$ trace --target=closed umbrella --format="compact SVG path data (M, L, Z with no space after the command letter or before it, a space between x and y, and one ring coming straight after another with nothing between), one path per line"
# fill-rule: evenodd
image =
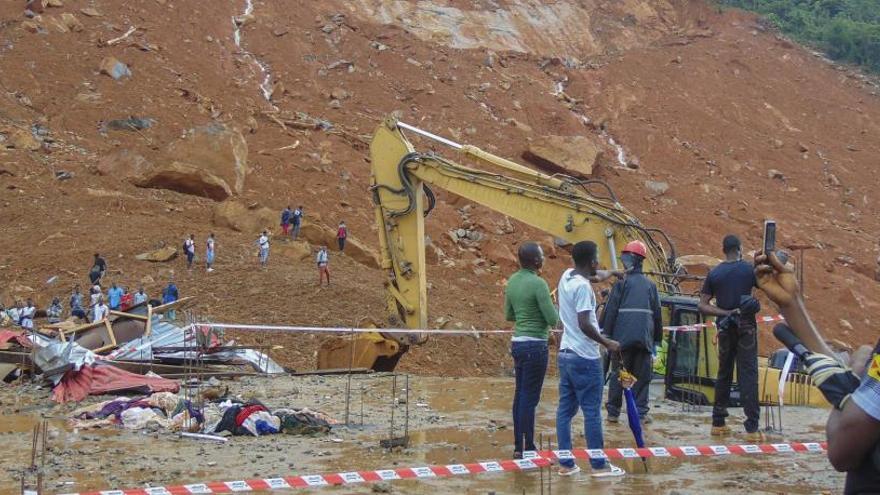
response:
M619 374L619 380L623 389L623 394L625 399L627 416L629 427L633 434L638 449L645 446L640 418L634 393L632 388L636 381L636 377L621 367ZM647 463L645 457L641 457L646 471L648 471Z

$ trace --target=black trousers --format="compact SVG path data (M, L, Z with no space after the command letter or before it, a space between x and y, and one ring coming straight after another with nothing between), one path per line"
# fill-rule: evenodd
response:
M758 397L757 331L756 327L750 322L741 321L739 326L718 333L719 369L715 389L715 400L713 410L712 422L713 426L724 426L728 414L727 410L735 366L740 394L740 399L746 416L746 420L744 425L747 432L754 432L758 430L760 413Z
M631 348L621 352L623 367L638 379L633 388L640 417L644 418L648 413L650 408L648 404L650 383L653 376L653 362L651 352L641 348ZM623 389L619 382L619 372L621 365L621 360L617 355L613 355L611 361L611 374L609 380L608 400L606 404L606 409L609 416L619 416L621 411Z

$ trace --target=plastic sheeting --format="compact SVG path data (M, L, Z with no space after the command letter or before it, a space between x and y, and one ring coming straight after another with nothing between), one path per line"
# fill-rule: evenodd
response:
M108 364L92 364L83 366L78 370L68 370L53 390L53 400L60 403L71 401L81 401L89 395L97 395L121 391L134 391L142 393L165 392L176 392L180 389L178 382L156 376L139 375L125 371Z

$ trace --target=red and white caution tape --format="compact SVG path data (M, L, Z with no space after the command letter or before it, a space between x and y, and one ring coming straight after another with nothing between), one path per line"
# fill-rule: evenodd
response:
M524 471L549 466L554 459L632 459L652 457L660 458L738 455L807 453L820 453L826 450L826 443L779 443L755 445L717 445L643 448L585 449L526 452L523 459L485 462L364 471L354 471L317 475L296 476L164 486L119 490L105 490L64 495L181 495L214 494L250 491L260 491L358 484L370 482L437 478L499 472Z
M273 325L245 324L215 323L203 323L193 325L199 327L203 326L217 328L237 330L256 330L276 332L307 333L334 333L338 334L371 333L379 332L390 334L401 334L422 333L432 335L453 335L468 336L488 334L512 334L513 330L506 329L486 330L479 330L475 329L467 330L426 329L353 328L343 327L320 327ZM677 332L698 331L704 328L716 326L714 321L690 325L663 327L666 331ZM776 316L765 316L757 318L758 323L770 323L785 320L780 314ZM552 330L558 333L560 330Z

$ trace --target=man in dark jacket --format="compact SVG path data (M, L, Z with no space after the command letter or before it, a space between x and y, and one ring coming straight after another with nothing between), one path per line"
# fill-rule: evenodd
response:
M623 390L619 382L619 373L621 366L637 378L633 387L639 414L644 424L650 422L648 415L649 386L653 372L653 362L652 357L655 343L662 339L662 319L659 295L656 285L643 274L642 265L647 253L646 245L640 241L632 241L625 246L622 252L621 259L626 270L625 277L614 285L601 321L604 335L620 343L620 353L610 355L612 372L609 382L608 400L606 407L609 422L616 423L621 411Z

